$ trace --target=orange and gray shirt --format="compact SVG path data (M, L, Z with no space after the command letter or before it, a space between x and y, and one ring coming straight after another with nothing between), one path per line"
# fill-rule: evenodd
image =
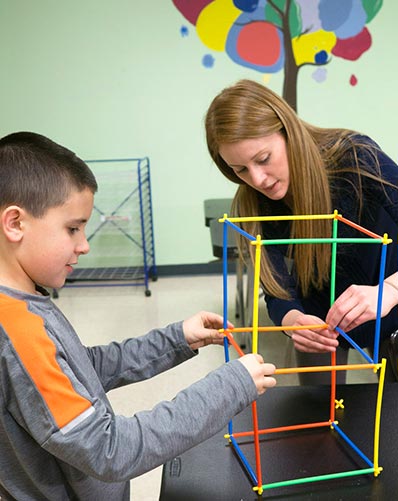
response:
M171 402L161 402L150 411L141 411L130 417L115 415L106 395L109 390L149 378L179 364L195 355L184 339L181 321L161 329L154 329L144 336L131 338L104 346L84 347L70 324L45 291L40 289L40 294L32 295L0 286L0 497L21 501L44 500L130 500L129 480L158 466L213 435L225 426L230 419L257 398L256 388L246 368L236 360L224 365L181 392Z

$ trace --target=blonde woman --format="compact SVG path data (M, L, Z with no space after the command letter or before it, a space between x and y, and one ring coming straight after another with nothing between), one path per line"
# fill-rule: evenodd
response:
M345 217L376 233L387 233L396 243L398 231L398 167L371 138L351 130L316 127L300 119L286 101L265 86L250 80L242 80L222 91L212 102L207 112L205 124L208 149L219 170L230 180L239 185L233 203L232 211L236 216L330 214L335 208ZM373 347L379 278L380 246L369 244L338 244L336 301L330 308L330 277L331 247L327 244L305 244L292 246L263 246L261 281L270 318L277 325L316 325L328 323L329 329L291 331L298 365L329 365L331 352L336 351L338 364L347 361L349 343L333 330L337 326L347 333L362 347ZM259 223L241 223L244 230L253 235L261 234L263 238L309 238L331 236L331 220L283 221ZM398 295L397 244L388 245L381 327L381 356L387 349L391 334L398 329ZM331 380L328 373L301 374L301 384L327 383ZM338 237L359 237L359 231L340 223ZM240 243L241 253L252 253L253 249L243 238ZM396 362L388 371L388 379L394 379ZM338 372L338 380L343 383L346 374Z

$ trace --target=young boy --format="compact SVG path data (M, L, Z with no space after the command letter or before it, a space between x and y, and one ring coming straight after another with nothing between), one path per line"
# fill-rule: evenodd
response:
M91 213L97 184L87 165L69 150L36 133L18 132L0 139L0 484L0 495L3 499L34 500L129 500L129 480L163 463L211 436L224 427L229 420L275 383L273 365L264 363L259 355L248 355L224 365L177 395L171 402L161 402L151 411L140 412L131 417L115 416L105 393L114 388L151 377L195 356L195 350L210 343L222 344L222 335L217 331L222 325L222 318L214 313L202 312L184 321L151 331L147 335L104 346L85 347L44 288L61 288L80 255L90 251L84 230Z

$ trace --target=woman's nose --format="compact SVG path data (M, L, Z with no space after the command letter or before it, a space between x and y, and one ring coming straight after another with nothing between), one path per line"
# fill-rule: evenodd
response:
M251 179L253 187L262 187L263 184L266 179L267 175L261 167L255 167L251 169L250 174Z

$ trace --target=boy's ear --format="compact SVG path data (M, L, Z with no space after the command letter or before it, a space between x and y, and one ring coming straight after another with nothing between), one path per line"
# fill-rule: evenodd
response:
M26 212L21 208L17 206L9 206L2 212L1 216L1 220L3 231L7 239L11 242L18 242L22 239L23 233L23 226L22 221Z

